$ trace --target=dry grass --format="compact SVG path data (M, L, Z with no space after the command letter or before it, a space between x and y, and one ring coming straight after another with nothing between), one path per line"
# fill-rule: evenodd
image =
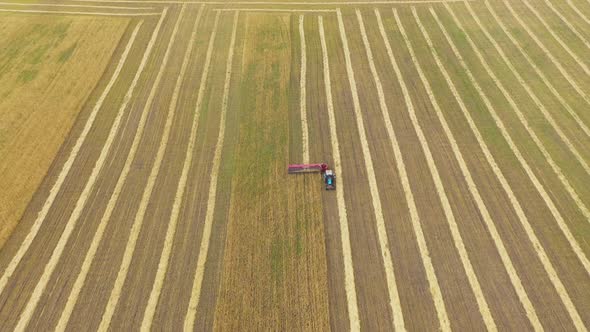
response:
M244 79L242 86L244 99L241 104L239 140L233 179L230 213L218 303L215 318L215 330L326 330L329 324L327 290L327 275L321 198L322 185L318 175L292 176L286 177L285 170L289 154L288 96L291 54L291 44L289 27L289 16L251 14L246 17L247 27L243 63Z
M0 29L0 109L0 177L0 244L2 246L18 222L24 210L44 176L74 122L75 118L105 69L128 23L128 19L116 19L81 17L2 15Z

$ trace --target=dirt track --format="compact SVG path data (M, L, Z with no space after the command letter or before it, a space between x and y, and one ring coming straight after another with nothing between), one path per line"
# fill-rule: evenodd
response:
M407 330L505 330L573 330L590 326L590 272L584 262L590 254L590 224L582 207L590 205L589 177L584 168L590 160L586 131L590 118L584 111L590 80L579 70L585 58L575 59L547 31L537 46L524 31L510 40L483 2L471 5L515 66L506 66L463 4L417 4L415 14L407 4L377 7L384 24L380 30L374 6L326 5L311 6L289 5L147 4L149 12L166 13L132 19L108 66L8 242L0 252L0 319L3 329L51 330L58 326L71 330L136 329L146 322L152 329L179 330L184 327L205 330L234 326L287 326L255 322L225 321L236 310L257 310L252 319L279 317L281 310L310 310L308 329L328 320L332 329L390 330L404 326ZM290 128L283 157L299 163L309 147L310 161L334 163L334 146L338 146L341 167L337 171L344 190L339 204L336 191L321 193L322 218L313 210L306 211L323 220L324 236L310 249L326 259L298 261L284 270L302 272L314 264L328 272L308 275L297 290L287 283L279 287L255 284L263 278L268 248L263 245L279 221L274 209L298 213L297 204L274 202L249 214L245 196L265 197L264 202L291 196L268 192L265 180L250 179L236 167L254 168L271 153L254 138L256 122L241 120L240 108L259 96L261 105L274 105L273 95L259 95L244 88L255 75L245 75L244 63L266 64L264 46L274 38L263 39L254 60L245 56L249 20L258 17L280 18L287 30L277 43L289 43L275 64L288 71L289 77L280 76L280 109L285 114L277 128ZM128 58L67 173L60 174L140 20L141 24ZM556 6L581 32L580 12L590 16L590 5L578 0L575 6ZM571 52L580 53L585 47L576 31L558 31ZM265 300L283 301L256 306L239 300L248 284ZM489 3L511 27L519 27L502 1ZM310 299L328 299L328 310L314 300L295 301L280 293L281 287ZM543 26L520 1L513 7L538 29ZM306 80L301 82L301 31L305 31ZM549 6L534 3L553 25L560 21ZM308 144L302 141L301 100L305 101ZM516 69L540 99L534 100L514 74ZM242 10L237 16L230 8L266 8L263 14ZM318 15L322 18L327 54L323 53ZM543 81L529 61L542 61ZM259 151L265 157L235 158L249 151ZM569 89L563 73L573 76L577 89ZM209 206L212 180L217 187L214 206ZM517 106L530 124L529 129L516 114ZM538 104L557 121L550 125ZM41 225L31 242L24 239L35 231L35 224ZM472 44L464 40L463 28L473 37ZM274 173L280 186L292 184ZM226 129L223 141L219 137L222 120ZM236 17L235 45L230 42ZM304 193L310 183L294 186ZM256 33L278 33L265 27ZM557 124L566 129L558 134L553 131ZM521 51L516 43L531 43ZM305 288L305 281L322 279ZM335 121L328 111L332 102ZM291 233L287 217L284 230ZM46 205L46 217L38 219ZM203 236L208 240L204 254Z

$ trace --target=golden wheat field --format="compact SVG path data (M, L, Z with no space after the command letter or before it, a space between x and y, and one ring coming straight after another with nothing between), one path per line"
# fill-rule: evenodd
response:
M586 331L590 326L590 22L589 0L407 0L377 1L335 0L227 1L159 0L61 0L0 3L0 312L1 330L193 330L474 331L483 330ZM336 176L336 190L325 190L321 174L287 174L288 164L327 163Z

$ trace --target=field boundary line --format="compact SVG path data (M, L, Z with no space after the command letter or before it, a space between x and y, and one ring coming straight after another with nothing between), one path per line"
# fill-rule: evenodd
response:
M464 244L462 237L441 177L435 162L427 140L416 114L415 109L401 71L396 70L399 76L398 79L403 87L405 97L409 99L405 100L408 105L408 114L412 123L413 128L416 133L424 155L434 184L446 218L453 240L455 248L458 253L469 284L473 292L481 316L488 331L497 331L497 327L490 311L489 306L486 300ZM392 9L397 25L405 43L409 43L409 38L396 10ZM412 7L412 11L415 12L415 7Z
M578 15L588 24L590 24L590 20L585 14L581 12L575 3L571 0L566 0L567 3L576 13Z
M530 37L534 40L537 45L551 61L557 68L560 73L565 77L568 82L585 101L590 106L590 99L584 90L579 86L575 80L565 69L559 60L547 49L545 45L538 37L530 28L528 24L524 22L516 12L510 3L510 1L502 0L504 4L509 10L512 15L516 20L524 29Z
M17 252L8 265L0 279L0 295L4 290L8 280L12 275L29 248L39 231L41 226L54 202L54 201L71 169L74 162L89 132L93 126L97 115L112 87L115 83L123 67L127 60L126 56L120 58L119 62L110 80L105 89L97 101L88 118L84 127L70 153L68 158L62 167L57 179L51 188L48 196L41 210L38 214L29 232L23 241ZM122 113L132 95L139 75L136 75L136 78L130 87L125 97L124 104L120 109L112 128L116 125L115 132L118 127L118 120L122 117ZM159 23L163 20L167 12L167 7L161 14ZM147 52L152 49L148 47ZM158 27L155 31L159 31Z
M562 130L561 128L532 89L526 82L517 70L493 37L489 32L486 27L482 25L478 15L473 10L470 4L466 4L468 10L479 28L492 44L512 73L517 79L521 86L525 89L527 93L534 102L541 112L546 120L564 143L580 164L589 176L590 174L590 168L576 147L572 143ZM590 220L590 212L580 200L579 203L583 213L588 220ZM528 127L528 121L518 109L517 114L523 123L527 123L525 126ZM464 31L468 39L470 40L470 32ZM574 200L576 200L577 195L574 191L573 194L575 195Z
M374 64L372 51L367 36L363 19L360 12L357 8L355 11L360 29L363 44L379 99L381 113L385 123L388 135L395 157L396 165L398 170L404 179L401 180L406 198L409 202L411 219L416 216L416 212L413 195L408 191L406 170L400 148L389 116L389 111L385 99L382 84ZM393 257L391 254L385 224L383 218L377 218L377 226L382 258L389 292L389 303L392 314L393 324L396 331L406 331L405 323L395 275L395 270L393 264Z
M229 93L231 81L234 52L239 16L239 12L235 12L231 38L226 65L226 73L222 100L221 111L220 127L214 153L213 166L210 176L210 183L208 195L206 215L200 247L192 290L184 322L184 331L192 331L194 326L198 306L200 299L201 287L208 255L209 245L211 238L214 215L216 204L218 176L221 164L221 160L225 136L225 125L229 99Z
M133 7L117 6L95 5L73 4L67 4L45 3L24 3L4 2L0 2L0 6L14 6L37 7L65 7L84 8L107 9L117 9L140 10L153 10L157 7Z
M323 21L323 17L319 15L318 20L321 47L322 51L324 84L325 88L328 113L330 132L330 136L336 177L342 179L336 189L341 239L343 253L344 279L350 328L351 331L360 331L360 325L353 263L350 236L348 224L348 218L344 196L344 183L341 168L342 164L337 133L330 74L328 51L325 36Z
M116 13L94 12L62 11L35 10L17 9L0 9L0 12L22 13L45 14L58 14L77 15L100 16L157 16L162 14L158 12L138 13Z
M421 5L443 3L455 3L467 1L477 1L475 0L435 0L383 1L338 1L334 2L318 1L279 2L275 1L266 2L262 1L239 1L230 3L221 1L190 1L164 0L160 1L156 0L71 0L77 2L110 3L117 3L170 4L197 4L218 5L289 5L317 5L322 6L355 5L399 5L408 4Z
M426 89L428 96L434 108L437 117L450 143L453 152L457 160L463 176L467 183L471 195L474 199L497 250L506 271L513 287L524 309L531 324L535 331L542 331L543 329L535 310L524 288L521 280L516 271L502 239L488 210L473 178L457 142L457 141L444 116L444 113L439 104L435 96L432 88L420 64L409 39L405 39L406 44L421 81ZM413 16L423 35L425 35L425 30L414 7L412 9ZM428 39L427 41L430 51L433 44Z
M306 82L307 66L306 44L304 26L304 15L299 15L299 32L301 53L300 66L300 110L302 125L302 145L303 163L309 163L309 132L307 116Z
M587 136L590 137L590 129L578 115L569 104L561 95L555 88L551 82L544 74L525 51L520 44L514 37L504 24L499 18L495 10L490 5L488 0L483 1L492 15L496 23L500 26L504 33L509 38L512 43L526 59L528 63L541 78L543 82L550 90L560 103L568 112L577 123Z
M62 255L66 245L80 215L73 213L73 217L68 222L54 249L50 258L44 269L42 274L24 308L20 315L19 319L15 328L16 331L25 330L36 309L40 299ZM105 92L110 90L120 73L132 47L135 41L140 28L143 24L143 20L136 25L122 54L120 60L110 81L105 89ZM102 95L97 105L97 110L106 96L107 92ZM118 116L123 114L121 109ZM84 189L83 193L88 192ZM93 184L88 187L92 188Z
M222 8L220 9L213 9L214 11L229 12L235 12L233 11L242 12L296 12L294 13L301 12L315 12L319 13L330 12L337 12L333 9L286 9L264 8Z
M471 38L469 33L465 30L463 25L457 17L452 9L446 6L447 11L451 14L454 22L465 36L467 41L488 74L492 79L517 116L520 122L525 128L527 132L549 165L579 209L586 218L590 221L590 212L584 203L580 198L560 168L545 147L535 132L531 127L529 123L510 93L491 68L479 49ZM587 272L590 274L590 264L580 248L579 257ZM561 226L570 234L565 222ZM584 168L589 175L587 168ZM556 206L554 211L557 211ZM574 238L572 234L572 240Z
M546 4L560 19L568 28L579 39L581 40L586 47L586 48L590 49L590 45L585 37L579 32L577 28L574 27L552 3L552 2L548 0L544 0Z
M123 256L121 265L104 311L98 331L106 331L109 327L115 309L118 303L123 286L126 279L128 270L143 221L143 215L147 206L146 195L150 197L151 191L155 183L155 179L160 166L158 162L161 158L164 152L162 147L166 144L168 133L169 133L173 115L173 111L169 111L167 116L163 134L156 156L156 160L148 177L148 181L145 188L140 205L136 214L134 220ZM134 158L145 127L145 122L147 115L146 109L151 110L156 91L160 84L164 70L167 65L172 47L174 45L180 24L184 16L186 5L183 5L175 24L155 80L149 95L142 114L141 123L141 130L137 131L132 144L132 148L129 152L126 162ZM124 183L127 175L123 176L123 172L121 172L119 177Z
M582 68L586 74L586 75L590 75L590 70L586 64L582 62L582 61L570 48L555 32L553 29L539 13L529 2L528 0L522 0L525 5L534 15L541 23L544 27L559 44L562 48L564 50L570 55L578 65L578 66Z
M439 70L443 75L449 88L457 102L487 161L500 183L504 191L507 195L517 215L519 220L534 248L542 264L557 292L560 298L566 297L570 303L569 296L566 291L536 234L506 178L500 168L488 147L486 142L474 121L468 109L459 93L448 72L445 68L425 28L422 33L425 38ZM471 72L470 73L461 58L459 59L471 82L483 99L487 98L475 80ZM454 49L454 44L450 46Z
M176 229L182 196L186 182L188 171L186 164L188 159L192 160L192 152L194 148L194 137L191 132L190 140L187 149L187 155L180 179L179 184L173 205L171 219L168 223L165 240L158 265L157 271L144 313L141 328L142 331L150 331L154 316L165 278L172 249L173 238L176 233ZM180 73L177 79L169 108L171 114L170 119L174 118L182 84L184 80L194 47L199 23L205 5L201 5L190 36L189 43L184 55ZM199 117L198 110L192 126L198 123ZM178 190L182 190L180 196Z
M443 25L435 11L431 6L430 10L431 14L435 19L438 25L457 58L473 84L493 118L496 125L500 130L504 138L536 189L549 208L552 214L557 221L560 228L565 235L570 245L576 254L581 250L575 241L571 242L573 237L565 225L565 222L543 187L515 144L503 123L497 114L493 106L485 93L471 72L465 61ZM557 279L553 285L557 287L557 291L574 323L577 327L584 326L580 317L574 305L561 282ZM542 247L537 247L537 249L542 249ZM548 265L544 264L545 268Z

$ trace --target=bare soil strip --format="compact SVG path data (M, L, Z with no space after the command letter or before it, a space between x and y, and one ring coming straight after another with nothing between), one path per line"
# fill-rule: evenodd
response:
M535 132L531 127L529 123L512 96L505 87L491 68L487 61L483 56L476 44L475 44L450 6L445 5L446 9L451 15L455 23L464 34L468 43L475 53L480 62L484 67L487 73L492 79L512 108L521 123L525 128L527 132L543 155L545 159L569 194L585 217L590 223L590 212L560 168L549 153ZM590 275L590 263L581 250L579 258ZM563 225L568 233L571 235L565 221ZM586 173L590 174L590 167ZM579 245L575 241L575 246ZM582 159L583 165L586 165Z
M571 0L566 0L567 3L576 13L581 18L588 24L590 24L590 19L583 13L580 10L575 3Z
M209 249L209 244L211 237L213 220L216 204L218 176L221 164L221 159L225 136L226 120L232 71L235 44L236 40L239 12L235 12L234 17L232 32L226 66L226 74L222 100L220 126L217 142L215 148L212 171L210 177L210 183L207 204L207 208L200 248L197 262L196 271L188 307L184 323L184 330L189 331L193 330L198 306L200 298L202 282ZM192 155L191 158L186 160L192 160ZM194 145L194 141L190 142Z
M47 10L32 10L4 9L0 9L0 12L26 13L44 14L67 15L77 15L100 16L150 16L161 15L161 13L119 13L113 12L109 13L103 12L89 12L63 11L57 10L53 11Z
M477 15L469 4L466 6L480 29L492 44L503 60L534 102L541 112L546 120L551 126L562 140L578 162L584 169L589 176L590 174L590 168L577 149L568 138L544 105L539 99L532 89L523 78L486 28L481 23ZM560 179L563 177L564 184L580 208L586 218L590 221L590 212L581 200L559 167L555 163L556 167L554 170ZM536 135L527 120L518 107L515 107L514 110L523 124L532 135ZM475 46L468 32L462 29L466 34L467 39L474 48ZM543 147L542 151L546 151L546 158L550 156L538 138L534 139L540 143L540 148ZM453 9L447 8L451 11Z
M462 173L467 183L470 193L474 199L497 249L508 275L521 303L527 312L527 316L533 327L537 331L542 331L543 329L532 304L525 291L520 278L517 273L491 216L475 183L454 136L443 114L444 113L434 95L433 90L424 73L417 57L410 42L406 37L405 42L421 80L427 91L429 99L434 107L437 116L451 145L453 153L459 164ZM425 36L425 30L421 23L414 7L412 13L422 32Z
M557 34L554 30L540 14L530 3L528 0L523 0L523 2L533 13L545 28L551 35L569 55L573 58L580 68L582 68L586 74L586 75L590 75L590 70L588 67L571 49Z
M528 64L532 67L535 72L558 100L559 102L575 120L586 135L590 137L590 129L577 114L570 105L554 86L551 82L534 62L528 54L524 50L518 41L514 37L512 33L508 30L503 22L499 18L496 12L490 4L488 0L483 1L491 13L496 23L500 26L502 30L508 37L513 45L518 49L522 56L526 59Z
M498 330L492 316L480 285L468 255L453 212L440 175L424 133L417 117L411 100L407 100L408 106L408 110L415 132L416 132L425 155L428 167L432 177L448 223L453 238L454 244L457 249L464 269L471 287L474 293L481 314L487 329L493 331ZM393 12L398 27L407 45L409 40L403 25L395 8ZM403 90L408 91L403 78L400 75L399 80ZM413 11L416 8L412 7Z
M176 109L174 108L169 108L161 140L157 151L155 160L149 175L147 184L143 193L138 210L136 213L127 244L124 252L123 259L107 304L99 328L100 332L108 329L122 291L136 246L143 222L148 203L152 193L163 159L166 148L170 135L172 124ZM169 58L171 48L174 43L186 6L183 5L176 23L161 66L157 76L156 81L148 99L147 107L151 109L153 99L158 86ZM134 139L134 147L139 146L140 135L136 135ZM135 154L136 150L129 153L130 158ZM120 177L125 181L126 175Z
M49 195L26 237L4 272L0 281L0 293L3 292L8 280L19 264L22 258L28 250L37 235L44 220L71 169L73 163L77 156L79 151L95 121L97 114L121 71L123 66L126 61L126 57L122 57L120 60L114 73L100 98L99 98L86 123L59 175L55 183L51 189ZM95 165L95 169L100 169L103 164L110 147L118 130L123 113L133 94L136 85L148 59L163 21L167 13L166 8L161 15L156 28L145 53L139 68L120 108L100 156Z
M304 24L304 15L299 15L299 31L301 52L300 73L300 110L302 125L302 143L303 163L309 163L309 130L307 117L306 102L306 86L307 64L306 45L305 41Z
M153 319L163 285L172 249L172 244L176 229L181 206L188 176L188 172L192 164L192 158L194 149L202 99L202 90L204 90L205 83L202 78L193 124L182 172L177 189L169 222L156 276L150 294L143 318L141 329L147 331L151 330ZM204 6L202 4L194 24L189 41L189 46L185 52L180 73L175 86L171 102L169 108L170 111L176 110L179 97L183 83L195 43L196 34ZM219 14L217 15L210 45L214 42ZM207 68L212 54L208 52L206 60L206 68ZM206 79L207 70L206 69L203 74ZM175 117L173 112L171 118Z
M564 17L562 13L554 6L550 0L544 0L546 4L561 20L568 28L571 32L575 34L577 38L581 40L588 49L590 50L590 44L589 44L587 39L570 23L568 19Z
M431 7L430 11L453 51L471 82L484 102L488 110L494 119L496 125L499 129L531 181L551 211L557 221L559 226L566 236L568 241L580 259L585 258L583 253L565 224L563 218L550 198L548 194L544 189L512 139L503 123L497 114L489 99L471 72L462 56L435 12ZM565 288L561 282L557 277L557 274L550 264L546 255L540 255L546 269L553 272L549 274L553 281L557 291L574 323L578 327L583 327L582 321ZM539 252L544 253L542 247L538 241L534 241L533 243ZM532 235L532 227L526 227L527 223L524 227L530 229L529 235Z
M344 198L344 181L340 180L336 190L341 237L346 292L350 327L351 332L360 330L360 324L353 264L346 206ZM334 168L337 178L342 179L342 166L333 102L328 53L322 16L318 16L318 20L323 62L323 68L324 84L325 88L330 131L330 138L332 146L332 151L334 163Z
M70 220L65 229L59 241L36 286L26 306L22 312L19 320L15 328L17 330L24 330L28 324L34 312L52 274L62 254L66 244L74 228L77 218ZM103 94L97 103L94 109L99 109L107 94L119 75L122 68L133 45L143 21L141 21L135 28L122 55L119 63Z
M509 0L502 0L518 23L522 26L529 36L534 40L538 47L542 49L545 54L557 68L567 81L584 100L590 105L590 99L587 94L587 92L578 85L573 77L565 70L563 66L547 48L535 33L531 29L528 24L524 22L518 13L516 13Z

